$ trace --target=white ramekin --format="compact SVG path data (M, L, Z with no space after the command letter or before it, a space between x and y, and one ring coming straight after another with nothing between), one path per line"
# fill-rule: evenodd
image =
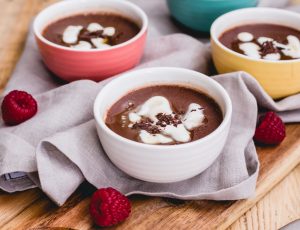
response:
M113 80L104 87L98 95L94 104L94 113L98 134L103 147L107 155L116 166L126 173L138 179L151 182L162 183L168 183L180 181L187 179L199 174L209 167L220 154L225 144L231 124L232 108L231 100L223 87L218 83L212 79L198 72L186 69L162 67L160 68L149 68L129 72ZM115 133L105 125L105 121L107 112L112 105L123 96L133 90L140 88L158 84L184 86L199 90L209 95L218 103L222 110L224 119L220 126L213 132L207 136L199 140L193 142L177 145L151 145L135 142L125 138Z

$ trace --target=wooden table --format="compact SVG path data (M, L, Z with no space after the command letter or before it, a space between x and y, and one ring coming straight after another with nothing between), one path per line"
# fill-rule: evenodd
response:
M214 203L215 206L232 206L237 208L220 223L214 227L224 228L230 225L229 229L276 229L300 217L300 164L295 169L292 162L298 160L298 155L294 152L294 160L289 161L289 166L283 169L277 162L278 172L273 168L273 175L277 175L278 179L269 178L271 182L262 186L258 186L257 197L243 202L243 208L229 202L222 202ZM88 213L89 198L94 189L89 185L83 184L62 208L57 208L42 192L37 189L11 194L0 192L0 229L46 229L40 226L63 227L81 229L93 229ZM167 229L171 228L178 229L200 229L203 222L208 221L213 210L206 215L202 210L214 207L205 202L182 202L166 199L137 196L133 200L133 213L131 218L118 228L130 229L134 228L139 229ZM5 85L22 51L29 23L34 15L41 9L56 0L0 0L0 93ZM289 133L300 136L300 127L291 124L288 128ZM279 175L285 175L284 172L290 171L293 167L294 170L280 182L278 181L282 179ZM264 154L271 154L276 151L269 148ZM168 217L163 214L163 210L168 210ZM274 187L267 195L263 190L269 190ZM298 147L294 145L294 151L300 151ZM279 160L284 161L284 156ZM266 181L268 175L264 175ZM269 163L264 159L265 164Z

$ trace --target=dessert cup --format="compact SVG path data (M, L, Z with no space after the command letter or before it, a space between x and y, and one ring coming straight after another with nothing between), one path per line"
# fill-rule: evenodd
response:
M175 19L182 24L187 27L196 31L209 32L211 25L216 18L223 14L236 9L256 6L258 0L196 0L169 0L167 1L170 12L174 19Z
M200 73L190 70L178 68L149 68L129 72L115 79L106 85L97 96L94 105L94 115L98 134L103 147L107 155L114 164L123 171L133 177L146 181L160 183L168 183L180 181L190 178L199 174L209 167L216 159L220 154L225 144L231 123L232 109L231 101L225 89L218 83L212 79ZM115 133L105 125L105 121L107 112L112 105L122 97L133 90L153 85L160 85L158 84L183 86L204 92L216 101L222 110L223 116L223 120L219 127L210 134L198 140L187 143L175 145L152 145L136 142L125 138Z
M258 23L284 25L285 26L300 30L300 26L299 22L300 18L299 14L283 10L270 8L250 8L246 9L241 9L226 14L218 18L213 24L211 30L211 43L213 59L216 68L219 73L224 73L236 71L245 71L253 75L272 98L277 99L289 96L300 92L300 59L274 61L261 59L255 59L236 52L226 47L219 41L219 37L226 31L234 27L247 24L254 24Z
M71 81L83 79L87 79L99 81L120 73L130 69L137 65L142 57L147 33L148 21L146 14L140 8L129 1L117 0L74 0L59 2L48 7L38 14L34 21L34 32L37 44L43 60L48 69L59 77L67 81ZM77 14L88 13L96 13L98 12L113 13L122 15L132 20L141 28L139 33L134 37L128 41L103 50L96 49L88 50L78 50L71 48L58 45L45 39L42 34L44 29L51 23L63 18Z

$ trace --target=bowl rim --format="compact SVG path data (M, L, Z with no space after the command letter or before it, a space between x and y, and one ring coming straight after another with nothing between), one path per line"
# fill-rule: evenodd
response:
M232 50L228 48L219 41L219 37L216 36L216 31L218 24L219 24L227 17L236 17L236 14L242 12L253 12L253 11L261 13L277 13L286 14L288 18L288 16L295 16L299 18L300 20L300 15L297 13L286 10L274 8L266 7L249 7L251 8L247 8L235 10L222 15L216 19L213 23L211 27L210 33L211 39L215 44L224 50L240 58L251 61L255 62L264 63L274 63L278 64L295 63L300 62L300 58L296 59L288 60L282 60L278 61L274 60L256 59L239 53ZM273 23L276 25L281 25L278 23ZM255 23L255 18L253 20ZM222 32L223 34L226 30ZM243 25L242 23L239 25ZM235 27L231 27L229 28L233 28Z
M52 42L46 39L42 34L37 28L37 23L40 17L45 13L50 10L51 10L56 7L66 7L70 4L74 4L74 2L79 3L81 2L82 4L87 1L92 1L92 0L73 0L71 1L62 1L52 4L40 11L36 17L35 18L33 23L33 27L34 35L40 40L44 43L55 48L71 52L105 52L117 49L128 45L135 42L136 41L144 35L147 31L149 22L148 18L146 14L140 7L133 3L125 0L93 0L95 3L100 2L104 2L113 3L111 2L120 3L126 5L134 10L141 18L142 22L142 26L140 29L139 33L137 34L132 38L127 41L117 45L110 47L106 49L83 49L81 50L63 46ZM54 19L52 22L56 21ZM51 23L50 21L49 24Z
M130 71L114 79L103 87L96 97L93 108L94 118L96 122L111 138L116 139L123 144L130 145L133 147L142 148L150 150L174 150L183 149L199 145L199 144L204 143L214 138L222 132L227 126L231 124L232 112L232 103L230 97L226 91L221 84L206 75L196 71L183 68L173 67L149 67L151 68L146 68ZM137 142L126 138L112 131L105 123L104 118L99 115L99 105L103 96L105 95L112 84L116 84L116 82L125 79L133 73L138 74L142 74L146 71L149 71L155 73L155 71L177 71L181 72L185 74L194 75L200 76L199 80L204 78L215 86L217 91L221 94L225 102L224 115L222 122L213 132L202 138L192 142L184 143L176 145L154 145ZM211 94L207 93L209 96Z

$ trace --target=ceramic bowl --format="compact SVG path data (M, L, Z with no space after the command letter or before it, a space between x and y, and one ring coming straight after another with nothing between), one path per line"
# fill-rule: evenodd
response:
M209 32L211 25L216 18L225 13L234 10L241 8L249 7L253 7L257 5L257 0L166 0L172 17L185 26L196 31Z
M212 79L200 73L191 70L169 67L171 68L151 68L131 71L115 79L106 85L97 96L94 105L94 113L98 134L103 147L107 155L115 165L126 173L135 178L150 182L163 183L168 183L180 181L190 178L201 173L211 165L219 155L225 144L231 123L232 109L231 101L227 93L221 85ZM107 112L112 105L122 97L131 91L140 88L160 84L178 85L194 88L192 89L200 90L213 98L219 105L223 113L224 120L221 124L214 132L203 138L193 142L176 145L152 145L140 143L127 139L115 133L105 125L105 121Z
M296 93L300 92L300 59L281 61L274 61L251 58L233 51L226 47L219 41L219 37L226 31L234 27L245 24L262 23L268 23L282 25L300 30L300 16L299 14L283 10L270 8L250 8L233 11L218 18L213 24L211 30L211 44L214 63L218 72L220 73L224 73L243 70L254 76L270 96L276 99L282 98Z
M139 63L143 53L147 33L148 21L146 14L138 7L129 1L119 0L74 0L59 2L50 6L39 13L34 21L34 34L43 60L49 70L61 78L67 81L72 81L82 79L87 79L99 81L132 68ZM46 26L55 21L69 16L89 12L110 12L119 14L129 18L138 24L142 30L133 38L128 41L104 50L75 50L71 48L58 45L51 42L45 39L42 34Z

